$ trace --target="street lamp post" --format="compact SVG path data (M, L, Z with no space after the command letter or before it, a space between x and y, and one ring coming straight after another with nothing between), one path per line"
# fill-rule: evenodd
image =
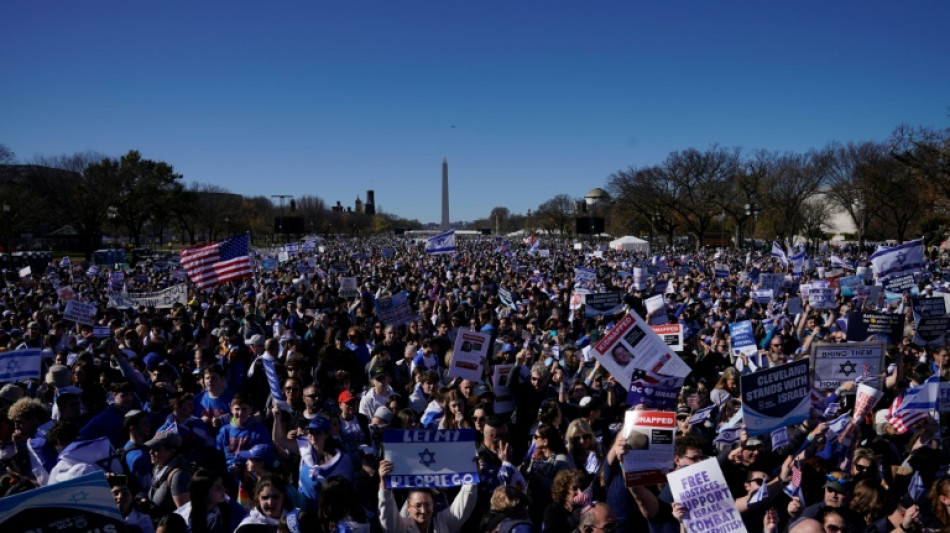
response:
M12 255L10 242L11 222L11 208L8 203L4 202L2 206L3 213L4 233L4 247L6 252L7 268L12 269Z
M114 206L109 206L107 209L107 216L109 219L112 226L113 232L112 237L113 241L113 245L118 246L117 227L117 208Z

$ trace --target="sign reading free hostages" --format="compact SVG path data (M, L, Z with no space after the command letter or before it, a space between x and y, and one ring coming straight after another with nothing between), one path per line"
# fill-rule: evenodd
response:
M108 304L110 308L125 309L132 309L142 307L152 307L158 309L165 309L173 307L177 302L186 306L188 293L186 284L179 284L160 291L153 292L133 293L113 293L109 295Z

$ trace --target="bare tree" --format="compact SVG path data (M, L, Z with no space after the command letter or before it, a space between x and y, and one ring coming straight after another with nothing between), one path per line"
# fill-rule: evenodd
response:
M542 228L552 233L557 233L562 237L570 234L574 213L574 201L568 194L560 194L541 204L538 208L535 216L537 225Z

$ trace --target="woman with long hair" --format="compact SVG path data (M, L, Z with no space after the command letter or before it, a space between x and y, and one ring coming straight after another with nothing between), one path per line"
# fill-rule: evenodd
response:
M470 428L474 426L466 419L466 412L467 408L466 399L459 389L451 389L442 397L442 405L444 413L439 425L439 429L451 429Z
M189 487L190 501L177 509L176 513L185 519L192 533L231 533L245 517L245 511L237 502L229 499L225 491L223 474L217 471L200 469L193 476Z
M596 474L600 471L603 460L603 455L594 437L593 429L586 419L579 418L571 421L566 432L567 449L575 465L583 469L589 474Z
M559 471L575 468L558 429L551 424L541 423L533 434L533 450L527 462L522 466L523 472L528 483L528 493L534 502L532 509L532 520L536 523L540 522L542 513L551 499L551 491L555 477Z
M940 531L945 532L950 531L950 477L946 477L935 482L930 491L930 503L933 514L933 526Z
M569 533L573 531L577 524L573 511L583 507L591 501L591 493L585 490L587 483L587 476L584 471L577 469L561 470L555 477L551 494L551 501L544 510L542 528L545 533Z
M727 367L723 373L710 394L710 399L715 405L720 406L725 403L730 399L739 397L739 371L734 367Z
M316 531L320 533L332 533L342 526L347 531L354 533L368 533L370 529L365 509L360 505L357 495L351 483L346 479L340 476L331 476L324 484L321 491L317 512L318 527Z
M276 533L280 523L285 514L293 509L286 492L286 482L277 476L265 475L258 480L254 493L254 507L239 525L236 533L240 533L242 526L263 524L272 533Z
M884 516L886 493L877 480L863 479L856 483L851 500L849 504L850 508L862 518L867 527Z

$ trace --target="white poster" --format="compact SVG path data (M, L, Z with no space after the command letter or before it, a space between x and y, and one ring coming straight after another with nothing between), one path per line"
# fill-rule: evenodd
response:
M683 524L687 533L707 533L711 530L721 533L745 533L746 529L736 507L717 459L713 458L670 472L667 476L674 501L683 505L687 511Z
M592 354L608 372L610 372L625 389L629 390L635 371L639 375L650 374L669 377L685 377L692 371L684 361L678 357L636 312L631 310L601 339L594 346Z
M486 358L491 342L491 335L464 329L460 329L456 338L451 365L448 371L448 377L453 378L458 377L476 382L481 381L483 372L486 365Z
M665 474L673 469L675 435L676 431L676 416L673 412L638 410L627 410L622 432L628 448L622 458L625 481L627 487L664 483Z
M81 324L93 326L97 312L97 304L88 302L80 302L76 300L69 300L63 314L64 319Z

